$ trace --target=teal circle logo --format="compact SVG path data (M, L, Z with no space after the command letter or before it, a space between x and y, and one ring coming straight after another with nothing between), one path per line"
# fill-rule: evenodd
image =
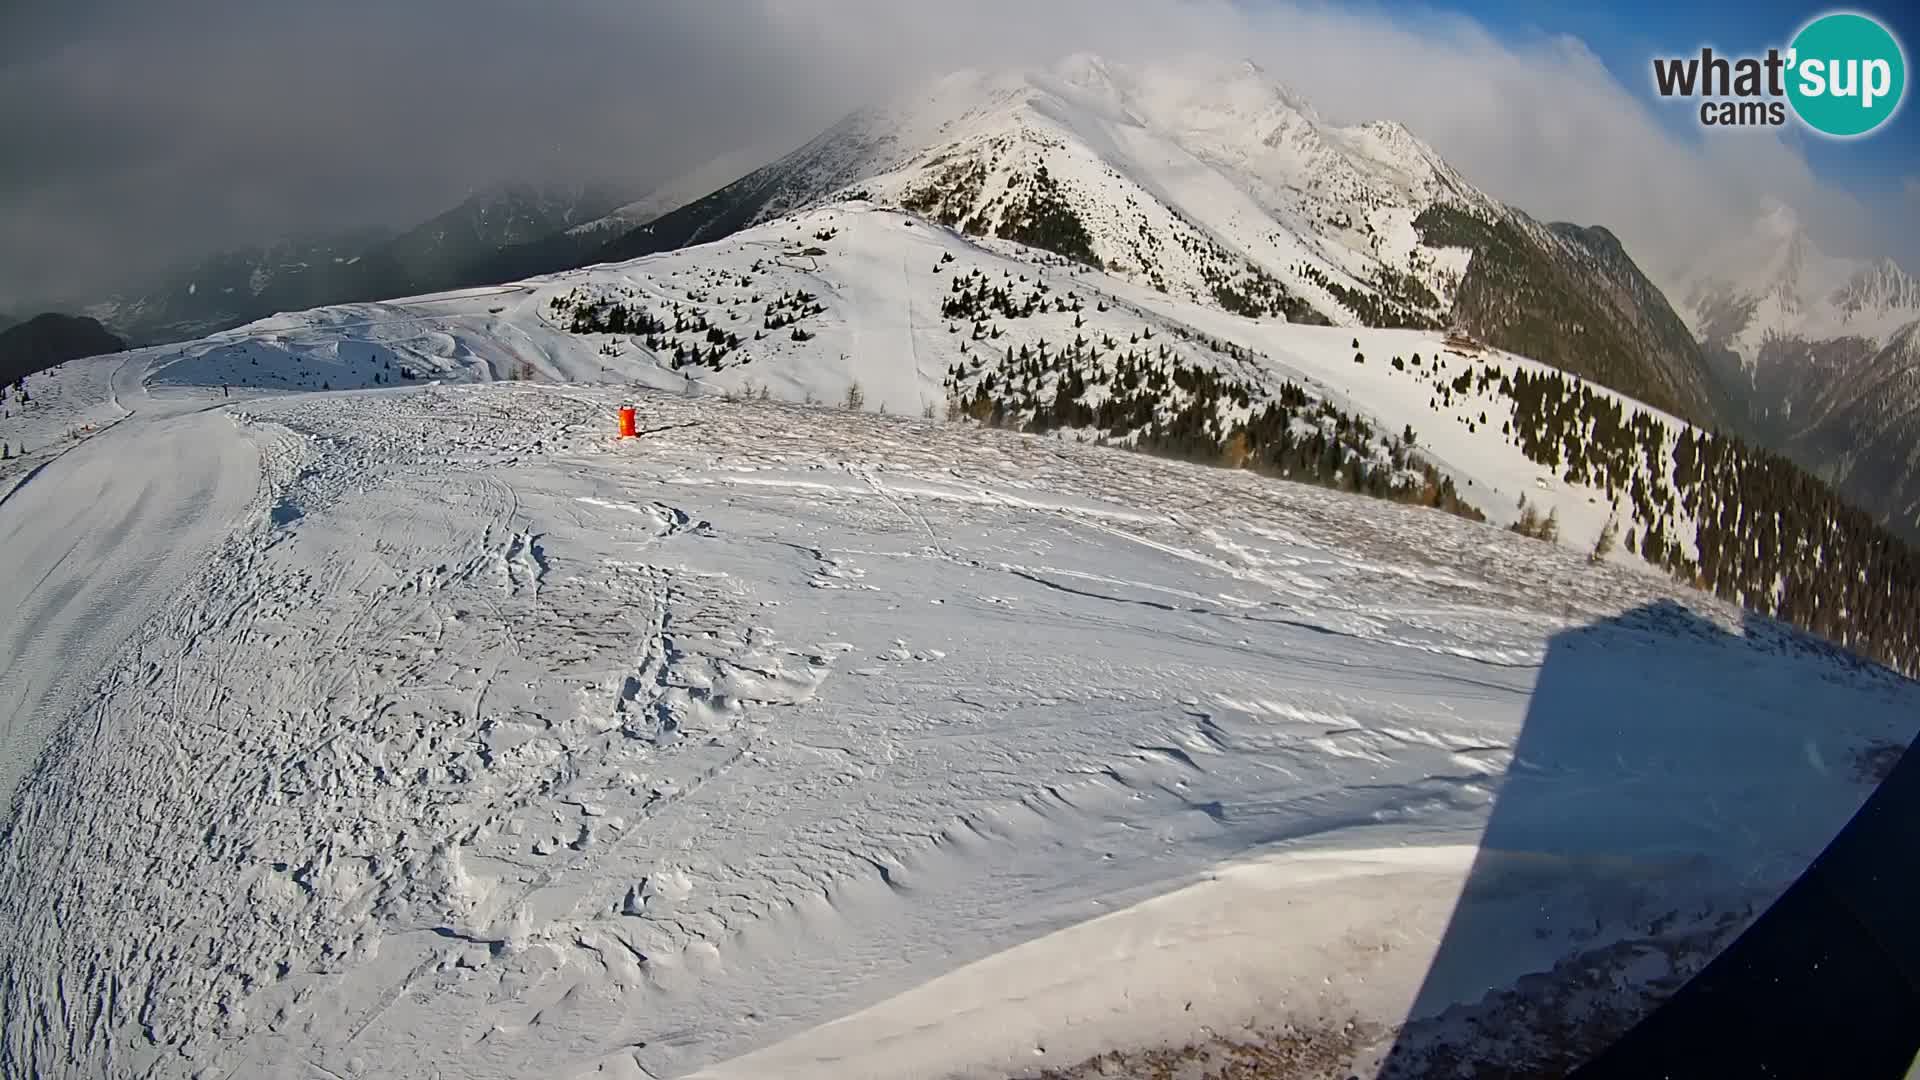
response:
M1788 98L1801 121L1822 134L1844 138L1867 134L1884 124L1897 111L1905 90L1905 57L1899 43L1888 29L1872 18L1854 13L1835 13L1819 17L1805 26L1790 44Z

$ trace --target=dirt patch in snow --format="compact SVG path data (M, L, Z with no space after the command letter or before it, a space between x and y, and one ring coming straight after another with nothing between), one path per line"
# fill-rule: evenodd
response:
M1889 742L1880 742L1860 749L1854 758L1854 775L1859 781L1878 785L1888 778L1907 750L1905 746Z
M1180 1047L1106 1053L1074 1066L1024 1075L1020 1080L1105 1080L1124 1077L1130 1080L1300 1080L1326 1078L1344 1080L1351 1075L1350 1067L1359 1047L1380 1034L1352 1022L1339 1028L1259 1030L1219 1036Z

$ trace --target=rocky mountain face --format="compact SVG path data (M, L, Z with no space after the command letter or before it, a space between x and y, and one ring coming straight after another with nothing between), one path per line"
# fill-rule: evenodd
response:
M1685 309L1701 341L1735 429L1782 452L1819 475L1909 539L1920 541L1920 381L1915 378L1914 341L1920 334L1920 282L1889 260L1866 262L1830 257L1819 250L1792 212L1776 206L1746 235L1733 238L1685 288Z
M1759 365L1777 376L1755 382L1755 392L1782 403L1766 431L1788 455L1820 475L1908 539L1920 542L1920 319L1895 331L1882 346L1865 337L1846 337L1817 342L1778 338L1763 348Z

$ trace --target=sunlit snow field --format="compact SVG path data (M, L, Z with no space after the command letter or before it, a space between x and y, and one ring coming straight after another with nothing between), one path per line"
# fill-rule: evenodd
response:
M1914 685L1647 575L1446 515L1125 452L918 419L604 387L496 384L221 400L216 390L123 394L133 416L71 449L0 506L0 531L22 555L5 588L33 618L9 633L10 753L50 740L20 784L0 866L0 978L7 1068L41 1075L670 1076L744 1057L719 1075L1009 1075L1124 1045L1249 1024L1359 1025L1376 1053L1399 1025L1622 940L1695 944L1621 960L1623 994L1698 964L1796 875L1871 790L1860 755L1914 735ZM59 536L120 522L110 557L137 585L130 601ZM122 607L144 597L154 617L127 627L124 647L86 653ZM641 438L613 440L615 407L637 402Z

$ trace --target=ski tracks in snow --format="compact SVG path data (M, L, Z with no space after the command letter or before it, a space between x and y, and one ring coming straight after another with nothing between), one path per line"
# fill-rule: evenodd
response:
M6 664L0 684L0 800L6 800L50 733L82 708L96 678L153 607L181 587L234 522L255 491L255 452L220 413L163 416L100 434L50 462L31 482L15 491L0 518L0 538L13 563L0 582L0 608L14 613L0 640Z
M278 1029L316 1011L337 1016L340 1061L312 1063L349 1072L357 1038L433 971L446 941L500 940L518 920L542 926L572 911L621 837L742 760L762 711L806 699L835 663L835 649L792 650L742 622L725 579L548 545L512 476L490 467L435 472L391 465L395 439L371 445L313 435L268 440L269 496L181 605L148 632L92 711L133 729L81 728L56 752L21 829L29 836L89 777L104 790L85 799L120 823L77 852L36 863L13 851L9 902L62 889L92 896L112 871L104 855L138 866L140 847L160 839L188 856L41 940L88 975L92 1021L76 1029L65 965L54 993L20 952L0 960L12 1024L2 1061L54 1076L118 1044L195 1054L250 1032L274 1046ZM639 550L706 529L671 506L601 500L597 527ZM178 937L137 965L86 952L121 940L111 926L137 912ZM222 896L204 896L195 886L238 857L247 874ZM170 765L103 782L134 759ZM150 500L110 499L139 521ZM9 913L23 927L45 921L18 907ZM634 883L625 881L600 905L611 910ZM196 965L165 961L183 949L202 958Z
M298 399L249 417L265 483L217 558L105 673L106 691L22 787L22 812L0 864L0 1067L33 1075L466 1076L677 1074L858 1008L955 966L1167 888L1251 847L1399 826L1471 837L1511 756L1545 638L1566 624L1531 601L1557 583L1563 604L1599 611L1656 594L1642 578L1510 557L1512 540L1444 518L1236 476L1016 437L789 408L651 397L640 403L657 438L615 444L596 392L503 386Z

